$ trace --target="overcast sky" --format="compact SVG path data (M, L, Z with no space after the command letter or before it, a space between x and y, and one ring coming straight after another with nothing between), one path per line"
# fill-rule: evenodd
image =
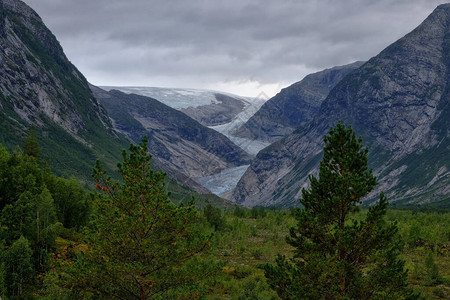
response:
M282 88L302 79L307 74L327 68L369 58L378 54L381 50L419 25L433 10L437 5L447 1L429 0L309 0L274 1L229 0L225 1L201 0L172 1L168 0L24 0L28 5L35 9L63 46L67 56L92 83L98 85L182 87L220 90L252 97L262 92L272 96Z

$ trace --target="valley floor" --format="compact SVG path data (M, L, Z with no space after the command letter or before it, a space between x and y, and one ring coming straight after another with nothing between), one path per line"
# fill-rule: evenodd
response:
M261 266L266 263L274 263L275 257L279 253L287 256L291 256L291 247L285 243L285 237L288 233L288 228L295 225L295 221L290 211L268 210L254 209L245 211L238 209L234 211L225 211L223 217L225 224L222 230L215 232L214 245L211 255L225 262L220 280L216 280L216 284L210 287L208 299L278 299L276 294L267 285ZM449 299L450 292L450 213L429 213L398 210L389 210L388 215L388 220L398 220L400 236L405 245L403 255L408 273L410 283L416 291L420 291L424 299ZM430 254L434 257L441 280L440 284L429 282L427 266L424 259Z

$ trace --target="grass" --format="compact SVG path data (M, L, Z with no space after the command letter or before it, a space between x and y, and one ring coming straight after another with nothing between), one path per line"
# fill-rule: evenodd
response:
M215 232L211 256L224 262L223 271L215 285L209 287L207 299L277 299L277 295L270 289L265 280L261 266L266 263L274 263L277 253L290 256L292 249L285 241L289 228L295 225L296 221L289 210L265 210L265 215L255 215L248 209L244 213L236 214L234 210L224 210L222 216L225 220L226 225L223 230ZM410 284L416 291L420 291L424 299L442 299L450 297L450 212L441 213L437 211L421 212L406 210L389 210L387 214L387 220L392 221L397 220L398 224L400 237L405 246L402 256L406 263ZM442 280L440 284L432 285L427 284L427 268L425 264L425 258L431 252Z

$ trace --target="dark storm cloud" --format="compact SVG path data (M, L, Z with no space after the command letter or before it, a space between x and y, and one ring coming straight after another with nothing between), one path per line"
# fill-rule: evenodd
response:
M270 94L282 86L298 81L309 72L358 60L366 60L375 55L391 43L416 27L436 6L445 1L431 0L381 0L345 0L263 1L241 0L216 1L196 0L185 1L110 0L28 0L24 1L35 9L61 42L69 58L93 83L103 85L135 85L210 88L220 87L236 92L256 94L265 89Z

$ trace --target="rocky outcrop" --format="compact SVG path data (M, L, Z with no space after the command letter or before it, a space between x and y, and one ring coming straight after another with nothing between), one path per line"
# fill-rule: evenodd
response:
M250 118L245 124L236 131L235 136L260 140L270 142L274 142L291 133L298 128L310 122L318 112L322 102L327 96L333 87L345 77L349 73L363 64L363 62L356 62L348 65L335 67L318 72L307 76L302 80L288 87L283 89L275 96L266 102L257 113Z
M138 142L146 135L149 140L149 151L160 163L191 178L198 178L214 174L224 169L247 164L251 161L252 157L242 150L223 135L202 125L185 114L151 98L134 94L128 94L115 90L107 92L97 87L92 87L94 94L108 111L116 130L130 137L133 141Z
M13 0L3 0L3 13L2 28L3 36L0 40L0 90L6 105L13 109L16 114L27 123L43 126L45 122L43 115L71 133L80 140L84 140L80 131L87 131L86 118L96 118L107 124L108 119L89 91L87 82L83 76L68 60L58 42L51 32L47 29L38 15L21 1ZM84 114L78 111L79 105L83 105L85 109Z
M311 122L290 135L260 152L237 186L233 194L234 201L250 206L257 205L287 206L296 204L299 197L301 188L309 186L308 174L316 174L323 147L322 136L339 120L346 124L351 124L369 148L369 162L380 182L376 189L365 201L372 201L380 191L385 191L392 202L403 203L422 203L446 201L450 198L450 133L449 129L450 117L449 99L450 81L450 3L440 6L416 29L390 46L356 70L350 73L333 88L322 104L316 116Z
M90 178L91 169L96 157L103 151L102 147L107 145L110 151L102 156L109 161L119 159L122 146L125 139L118 136L113 132L111 124L104 110L94 98L84 77L70 62L65 55L59 43L54 36L46 27L39 16L23 2L18 0L2 0L0 8L0 120L2 127L0 141L4 146L11 148L22 143L29 127L35 126L41 146L43 157L50 157L53 170L60 175L75 174L79 177Z
M196 120L200 123L205 126L214 126L226 124L231 122L235 116L239 114L249 103L243 99L236 98L218 93L213 94L218 102L212 104L194 107L189 107L182 110L185 114Z

